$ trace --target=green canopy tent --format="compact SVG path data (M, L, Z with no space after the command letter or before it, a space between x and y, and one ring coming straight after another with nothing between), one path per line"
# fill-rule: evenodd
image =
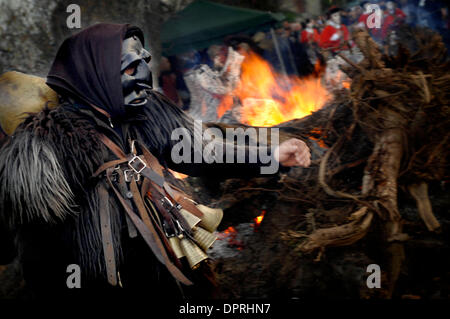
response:
M223 38L228 35L240 33L250 33L269 28L283 19L284 15L267 12L224 5L203 0L199 0L192 3L164 23L161 36L163 50L163 54L167 56L177 55L192 50L200 50L208 47L213 44L222 42Z

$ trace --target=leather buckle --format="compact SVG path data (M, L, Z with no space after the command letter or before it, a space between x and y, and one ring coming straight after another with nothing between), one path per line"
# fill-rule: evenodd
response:
M128 165L135 173L140 174L147 166L147 165L139 156L135 155L134 156L128 163ZM135 164L136 166L136 167L134 166Z

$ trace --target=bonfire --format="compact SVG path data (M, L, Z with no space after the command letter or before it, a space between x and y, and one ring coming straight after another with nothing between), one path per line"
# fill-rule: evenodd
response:
M208 191L198 192L197 197L206 197L218 206L225 208L224 230L257 217L263 207L266 212L263 221L247 245L236 258L216 260L216 271L222 290L222 297L303 297L316 290L319 295L326 292L314 286L312 277L326 285L327 282L340 283L336 276L316 274L321 267L331 270L344 260L358 269L357 281L351 283L358 289L348 288L350 296L390 298L395 295L396 284L407 256L404 248L412 238L421 238L414 231L434 233L442 232L441 224L433 211L433 204L429 199L428 188L435 183L445 184L449 176L448 158L449 154L448 141L450 134L450 69L446 50L439 35L428 30L405 28L396 31L406 40L404 44L382 48L377 45L365 31L358 31L352 36L366 58L357 65L348 60L348 66L343 70L351 80L348 87L331 96L324 88L317 76L304 79L276 78L264 61L251 55L243 66L241 83L234 93L242 102L241 123L250 125L280 127L281 138L298 137L308 141L313 154L313 162L310 168L296 168L275 177L264 177L207 184ZM383 271L382 288L376 291L368 289L362 284L365 267L372 263L380 264ZM416 210L422 225L411 228L412 234L404 230L406 210L408 196L416 202ZM202 180L189 178L184 181L195 187L204 185ZM220 116L232 106L225 101L219 111ZM229 125L223 124L210 124L223 130ZM339 245L350 249L333 252Z

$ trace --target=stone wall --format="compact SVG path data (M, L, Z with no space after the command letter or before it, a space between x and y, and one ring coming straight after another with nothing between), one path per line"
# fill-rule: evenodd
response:
M69 29L66 22L71 13L66 12L67 6L72 3L79 4L81 11L81 27L84 28L97 22L130 23L142 28L146 37L146 47L150 48L154 57L155 64L157 66L161 52L160 39L160 31L162 23L170 14L170 10L180 7L171 5L171 1L147 0L114 1L110 0L60 0L0 0L0 73L12 70L38 75L45 76L59 46L66 37L81 29Z

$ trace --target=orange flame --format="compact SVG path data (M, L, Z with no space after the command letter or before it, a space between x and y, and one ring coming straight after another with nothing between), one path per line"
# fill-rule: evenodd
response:
M228 245L231 246L235 247L239 250L243 250L243 245L242 241L238 240L237 237L238 234L236 229L232 226L230 226L225 230L221 233L218 234L218 240L220 240L227 239Z
M323 139L326 138L327 138L327 136L322 130L318 128L315 128L310 131L311 135L310 134L309 138L317 142L320 147L324 148L328 148Z
M232 234L237 233L236 229L232 226L228 227L226 230L225 229L223 233L228 234Z
M257 228L261 223L264 218L266 212L267 211L263 210L262 211L261 215L260 215L255 218L254 217L255 225Z
M306 116L319 109L329 100L330 96L328 92L321 84L321 79L317 75L305 78L291 77L281 75L276 73L269 64L269 63L251 51L246 57L242 65L241 72L241 80L232 95L240 98L242 104L241 115L241 122L254 126L271 126L294 119ZM220 117L233 106L232 99L224 99L218 109L218 116Z

